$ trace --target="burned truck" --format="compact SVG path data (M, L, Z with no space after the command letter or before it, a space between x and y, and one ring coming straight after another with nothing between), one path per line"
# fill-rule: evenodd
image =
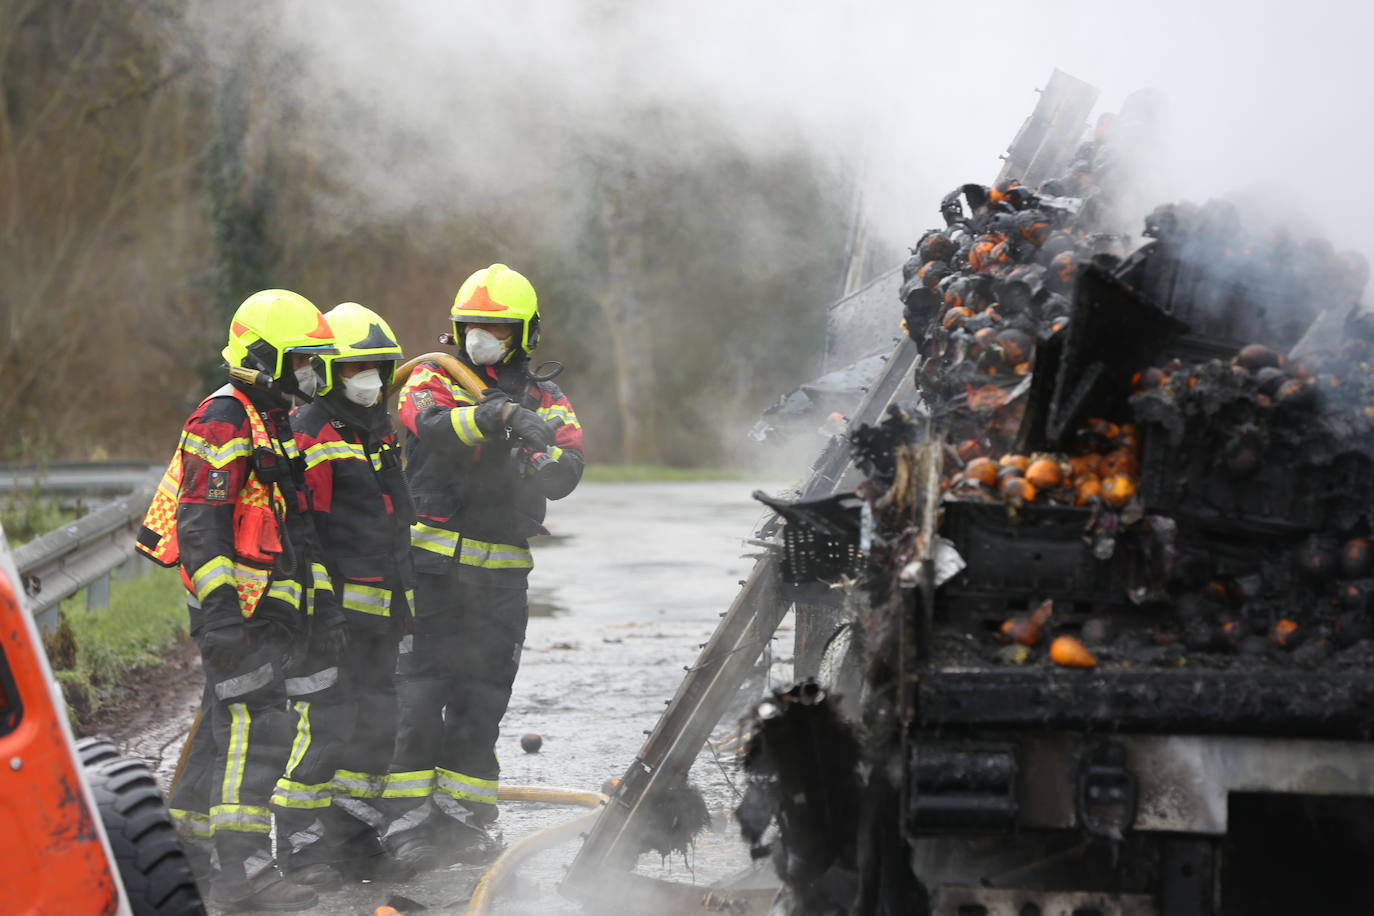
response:
M564 889L597 900L598 868L629 866L686 781L692 762L785 613L794 610L796 686L763 699L744 722L749 785L735 815L754 856L777 872L777 893L672 890L683 911L795 914L938 914L942 916L1215 916L1374 912L1374 746L1374 319L1362 307L1368 263L1242 197L1141 208L1136 155L1159 99L1143 93L1082 138L1096 92L1056 71L992 185L962 184L938 203L942 225L919 238L901 268L854 287L833 309L825 376L778 401L755 436L799 448L816 428L829 437L799 493L758 496L775 511L750 541L766 550L589 834Z
M783 518L781 576L804 590L819 581L840 586L848 601L798 618L797 673L816 677L759 706L747 764L756 777L739 817L758 854L776 858L792 912L935 913L941 916L1320 913L1374 912L1374 877L1362 864L1374 850L1374 512L1374 316L1361 307L1368 262L1273 220L1242 198L1156 207L1135 237L1114 225L1111 135L1106 129L1079 148L1065 175L1029 187L1012 178L959 188L941 204L946 225L921 237L901 274L911 389L848 434L850 485L819 498L771 502Z

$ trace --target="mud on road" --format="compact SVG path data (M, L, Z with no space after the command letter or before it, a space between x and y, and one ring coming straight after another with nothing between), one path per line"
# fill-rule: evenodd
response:
M554 534L535 543L536 566L530 581L531 618L520 670L498 747L505 783L591 789L624 772L737 591L754 561L740 557L763 508L748 496L756 485L737 482L584 484L568 499L550 505L548 526ZM689 856L662 860L654 853L640 859L639 873L705 885L748 866L748 855L730 815L743 783L732 753L707 746L693 768L691 781L705 795L714 823ZM201 691L198 657L185 646L111 730L123 747L154 761L159 778L167 786ZM458 866L404 884L357 884L324 896L315 914L368 914L396 894L425 905L425 914L462 913L482 869ZM494 914L574 914L584 912L555 890L576 850L576 842L541 853L502 888ZM582 809L530 804L506 804L499 823L507 843L584 814ZM790 675L790 619L773 643L776 663L742 690L738 710ZM521 751L520 737L529 731L543 736L542 749L533 755ZM732 712L716 731L716 739L726 738L735 726Z

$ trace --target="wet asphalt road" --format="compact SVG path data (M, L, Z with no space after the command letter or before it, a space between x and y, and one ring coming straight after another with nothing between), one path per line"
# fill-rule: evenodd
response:
M621 776L731 600L754 561L740 557L763 508L749 497L753 483L691 483L585 484L566 500L550 505L548 525L555 535L538 541L530 594L532 613L522 663L499 744L504 783L597 790L607 778ZM741 774L729 753L713 754L708 746L693 769L692 782L702 791L717 823L698 841L693 856L661 862L655 853L640 859L639 873L703 885L744 868L749 860L730 816ZM323 896L317 914L369 914L397 893L426 906L424 914L461 914L482 869L459 866L403 884L361 884ZM506 886L492 912L503 916L584 912L555 889L577 849L577 841L541 853ZM508 843L583 814L585 809L512 803L504 805L499 824ZM168 705L179 713L129 742L134 747L164 744L166 734L184 731L195 695ZM791 651L790 618L775 642L774 685L787 677ZM524 754L518 741L526 731L542 735L541 752ZM166 753L158 771L167 780L176 755ZM759 681L740 703L757 698L766 685ZM734 728L728 716L716 733L721 738Z

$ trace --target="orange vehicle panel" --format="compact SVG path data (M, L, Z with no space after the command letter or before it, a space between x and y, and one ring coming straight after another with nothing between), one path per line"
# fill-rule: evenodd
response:
M79 773L64 731L65 710L55 704L41 647L32 641L33 630L17 600L8 577L0 570L0 717L0 887L5 888L5 911L32 916L104 916L118 911L119 894L92 811L88 808Z

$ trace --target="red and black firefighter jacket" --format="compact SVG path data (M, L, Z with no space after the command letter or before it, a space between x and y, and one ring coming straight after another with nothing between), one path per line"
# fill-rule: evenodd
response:
M330 589L329 580L318 560L318 542L309 517L300 455L291 432L287 409L270 395L234 381L229 384L240 393L237 398L228 385L206 399L184 424L181 442L181 481L175 523L182 573L201 608L192 618L193 625L211 630L241 622L246 617L275 620L296 631L304 627L304 616L313 613L317 588L322 594ZM279 488L280 498L271 511L248 517L240 504L251 480ZM254 442L253 427L240 396L251 402L266 432L266 441ZM267 545L266 558L252 549L254 544ZM261 602L243 600L247 594L262 594Z
M337 598L345 611L400 622L413 582L409 540L414 511L402 469L401 452L384 407L365 410L342 400L333 392L295 410L290 419L303 458L311 511L320 539L323 559L334 583Z
M472 367L477 374L520 405L536 412L553 431L547 452L534 453L503 437L485 435L474 419L478 399L448 377L436 363L423 362L414 369L400 394L398 414L406 430L407 475L418 515L410 533L416 572L439 573L496 586L523 587L533 565L528 538L549 532L543 525L547 500L564 498L578 485L584 468L582 428L569 401L554 382L531 380L527 360L518 358L497 367Z

